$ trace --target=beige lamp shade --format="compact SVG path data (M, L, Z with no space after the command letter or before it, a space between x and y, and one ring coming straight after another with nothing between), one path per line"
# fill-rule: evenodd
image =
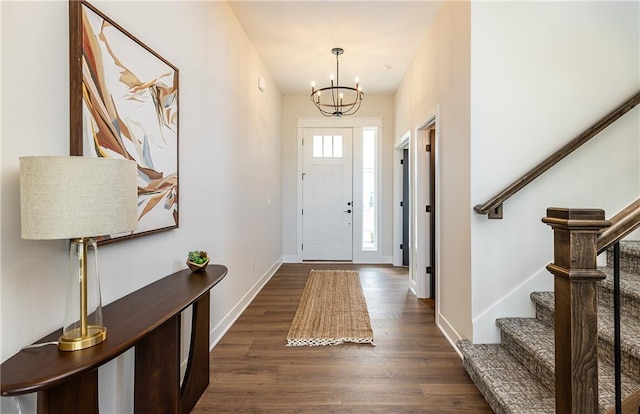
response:
M71 156L36 156L20 158L21 235L23 239L68 239L84 237L92 237L132 231L137 227L138 218L137 205L137 178L136 163L130 160Z

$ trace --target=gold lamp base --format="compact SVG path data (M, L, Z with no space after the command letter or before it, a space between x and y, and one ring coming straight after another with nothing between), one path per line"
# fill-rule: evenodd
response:
M102 326L89 325L87 328L87 334L83 336L80 328L75 329L68 331L62 336L59 338L58 347L60 351L75 351L91 347L105 340L107 335L107 328Z

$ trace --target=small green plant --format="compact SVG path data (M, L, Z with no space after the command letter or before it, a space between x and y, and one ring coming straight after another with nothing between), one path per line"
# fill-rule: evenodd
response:
M201 251L198 250L194 251L190 251L188 255L188 260L192 262L197 264L201 264L205 263L208 259L208 255L206 251Z

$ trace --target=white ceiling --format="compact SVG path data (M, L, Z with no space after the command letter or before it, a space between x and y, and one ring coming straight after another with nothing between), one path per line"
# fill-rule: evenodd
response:
M283 1L260 0L256 1L227 0L283 95L302 95L310 93L310 84L314 79L318 87L328 86L330 74L335 72L335 56L330 52L333 47L341 47L346 51L340 57L340 85L352 86L357 75L365 94L386 95L394 93L426 33L428 27L440 8L442 1L315 1L311 0Z

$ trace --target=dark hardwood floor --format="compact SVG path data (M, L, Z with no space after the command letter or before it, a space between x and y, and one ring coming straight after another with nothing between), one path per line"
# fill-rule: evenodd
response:
M211 352L211 383L192 412L197 413L493 413L464 370L461 360L434 323L433 301L417 299L409 292L407 270L389 265L311 264L284 264ZM286 336L310 269L359 269L363 289L371 319L376 346L351 344L329 347L286 347Z

